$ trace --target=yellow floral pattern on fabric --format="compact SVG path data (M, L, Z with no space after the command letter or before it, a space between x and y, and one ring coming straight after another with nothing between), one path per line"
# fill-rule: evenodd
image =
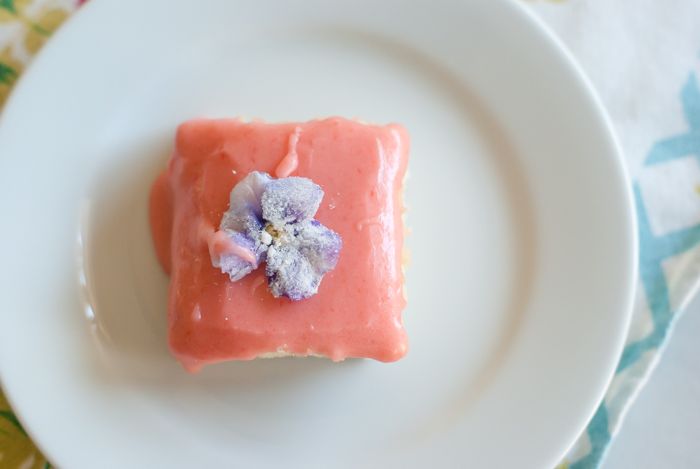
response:
M4 396L0 392L0 467L7 468L38 469L48 469L50 465L37 449L28 437L16 418Z
M41 47L51 34L69 15L73 5L65 1L53 0L0 0L0 107L4 103L12 87L21 73L33 56Z
M0 112L13 86L32 58L48 38L69 15L78 4L73 0L0 0ZM47 469L52 467L28 437L8 403L4 395L0 391L0 467L10 469Z

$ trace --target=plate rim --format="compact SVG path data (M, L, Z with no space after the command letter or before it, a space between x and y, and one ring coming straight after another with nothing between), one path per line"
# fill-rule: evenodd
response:
M565 450L553 460L553 464L557 464L571 448L592 418L609 387L623 351L632 316L639 269L639 244L637 218L631 178L620 142L609 114L594 86L583 68L568 48L540 16L525 4L517 0L498 0L501 4L506 6L524 22L529 24L532 33L539 33L551 47L551 52L555 53L562 67L568 68L578 80L578 88L591 104L613 148L615 166L618 172L618 178L624 187L626 217L624 221L628 239L628 252L630 261L627 267L626 291L619 296L624 298L625 309L620 313L621 327L614 347L616 351L605 364L607 377L604 385L598 390L596 400L597 404L587 409L586 416L577 434L571 438ZM0 113L0 130L4 127L7 116L6 110L13 107L20 90L25 88L30 76L35 74L42 57L52 53L67 29L95 9L108 0L94 0L74 10L36 55L17 80ZM16 403L14 394L7 389L5 374L0 367L0 384L7 400L23 428L33 443L49 461L56 461L44 438L29 423Z
M527 5L517 0L503 0L545 36L565 65L569 67L579 81L582 91L593 105L594 110L602 123L615 153L614 162L624 189L626 212L629 257L627 287L624 297L625 310L621 313L622 318L621 333L617 335L616 352L609 358L606 368L607 379L597 393L596 404L588 408L584 422L580 426L580 431L570 441L565 450L549 466L554 467L561 462L586 430L605 397L616 374L616 370L623 353L632 318L639 274L639 247L638 222L635 202L632 185L633 180L625 159L625 154L609 113L592 81L572 52L550 26Z

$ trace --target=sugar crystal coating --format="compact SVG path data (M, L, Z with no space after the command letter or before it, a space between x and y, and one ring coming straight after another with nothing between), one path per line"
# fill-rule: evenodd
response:
M287 225L285 234L280 237L286 241L273 244L268 251L267 256L266 274L272 295L277 297L284 296L294 300L304 299L316 294L323 275L331 270L336 266L342 246L341 236L314 220L310 220L293 225Z
M210 248L210 254L213 266L221 269L221 271L228 274L231 281L237 281L249 274L256 268L260 261L255 265L240 257L231 253L226 253L220 254ZM227 229L224 233L229 239L233 243L242 248L255 253L256 243L244 234Z
M308 258L321 275L335 268L337 263L342 245L341 237L336 233L315 220L311 220L300 229L297 235L297 241L301 254Z
M221 229L244 232L254 239L255 233L258 233L262 227L262 214L261 199L264 191L272 180L268 174L256 171L249 174L232 189L229 200L229 209L225 212L221 222Z
M305 221L311 219L317 211L324 194L320 187L307 178L295 177L288 177L271 181L264 190L261 200L263 218L274 225L280 225Z
M231 281L238 281L257 268L262 261L266 261L266 275L270 292L276 297L286 297L295 301L307 298L317 293L323 276L336 266L343 245L340 236L313 218L323 198L323 190L307 178L293 177L274 179L262 172L252 172L234 187L230 195L229 208L222 217L219 233L224 233L234 249L219 255L211 252L212 264L228 275ZM255 264L239 256L241 247L246 255L250 252L256 260Z
M266 275L271 293L276 297L284 296L294 300L299 300L307 298L317 293L321 278L316 272L315 268L311 263L295 246L289 245L269 248L266 269Z

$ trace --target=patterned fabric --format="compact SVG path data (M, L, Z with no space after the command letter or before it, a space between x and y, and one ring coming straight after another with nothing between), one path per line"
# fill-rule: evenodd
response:
M0 392L0 467L11 469L47 469L51 467L31 441L20 424L3 395Z
M661 196L659 187L672 182L690 186L691 196L697 198L700 187L700 173L696 164L682 161L688 158L700 158L700 90L695 74L691 74L680 95L689 128L688 132L661 140L653 146L644 165L650 171L633 183L639 227L640 251L640 286L627 342L610 388L588 427L570 454L570 469L585 469L598 467L613 436L617 431L629 405L655 365L661 350L684 303L695 293L700 266L700 222L659 234L654 231L651 212L659 202L653 198ZM674 168L667 165L678 159L678 174L673 175ZM645 199L643 192L649 193L649 199Z
M75 0L0 0L0 110L14 84L33 56L56 29L69 15L77 5ZM14 414L4 396L0 393L0 467L10 469L47 469L52 467L31 441Z
M0 106L4 102L12 86L33 55L37 52L55 29L63 22L75 5L75 1L45 0L0 0Z
M672 9L662 2L640 2L631 10L622 2L596 2L589 0L529 0L527 4L553 28L576 55L596 86L611 115L623 145L632 177L639 221L640 251L640 281L632 322L624 352L609 390L589 425L560 467L574 469L593 469L599 466L630 404L652 370L680 312L696 289L700 275L700 87L697 68L700 64L700 32L696 20L700 15L700 1L678 0ZM0 107L31 58L51 34L82 0L0 0ZM0 467L28 469L49 468L49 464L28 438L4 397L0 393Z
M590 0L563 0L559 2L530 2L529 6L549 24L577 57L596 87L618 131L631 175L639 224L640 254L639 286L631 324L623 354L610 387L588 427L571 450L560 467L574 469L594 469L600 466L629 406L650 375L681 311L695 293L700 275L700 87L698 78L700 61L700 31L697 21L700 16L700 2L693 0L677 0L671 9L665 2L637 2L632 10L626 2L597 2Z

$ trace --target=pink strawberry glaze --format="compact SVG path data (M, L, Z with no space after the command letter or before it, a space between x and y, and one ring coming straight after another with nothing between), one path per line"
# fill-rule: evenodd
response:
M255 265L257 261L254 253L230 240L224 231L219 230L214 232L208 236L208 242L210 257L212 260L216 258L218 259L225 254L231 254L235 255L251 264Z
M195 120L184 123L177 130L175 149L167 170L154 182L149 203L152 232L159 260L171 277L168 314L170 350L190 372L206 364L229 360L249 360L266 353L283 352L297 355L322 354L337 362L348 357L365 357L387 362L400 359L407 352L407 339L400 314L405 306L401 260L403 242L402 183L408 161L408 134L399 125L371 126L337 117L300 124L243 123L237 120ZM315 218L340 234L344 241L338 266L324 277L317 295L299 302L273 298L266 288L264 266L236 283L211 265L208 238L202 235L201 226L218 227L233 186L254 169L272 174L290 152L290 137L295 135L296 175L310 178L324 189L325 196Z
M297 168L299 163L298 154L296 148L300 138L301 128L297 126L289 138L289 146L287 154L276 167L274 175L278 178L282 178L289 177Z

